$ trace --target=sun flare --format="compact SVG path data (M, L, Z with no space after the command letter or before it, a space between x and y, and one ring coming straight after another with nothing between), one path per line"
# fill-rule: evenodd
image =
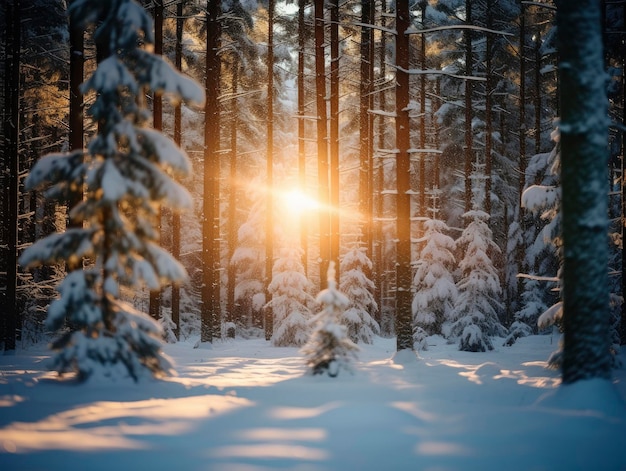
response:
M281 195L283 203L288 211L294 214L298 214L304 211L310 211L319 209L320 205L318 201L299 189L295 188L285 192Z

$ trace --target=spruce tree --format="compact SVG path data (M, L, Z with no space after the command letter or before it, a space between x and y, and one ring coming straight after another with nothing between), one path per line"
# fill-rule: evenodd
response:
M75 0L68 9L73 21L86 29L94 25L94 38L101 60L92 76L82 86L83 93L95 92L95 100L89 109L89 114L99 127L87 149L45 156L33 168L25 183L31 188L50 185L45 195L50 199L64 201L85 181L85 198L72 209L71 217L85 221L84 225L42 239L24 253L20 262L26 266L46 263L63 262L76 267L76 261L86 257L90 262L85 268L71 271L58 286L59 298L51 303L48 310L47 328L58 331L67 321L74 329L64 332L51 346L56 351L50 367L60 373L74 372L81 381L95 376L143 378L167 373L172 367L161 351L161 329L155 321L122 299L122 288L138 289L143 285L152 290L159 289L165 283L184 280L185 269L157 244L158 236L154 223L158 205L163 204L173 208L191 206L190 196L170 175L189 171L190 165L186 155L170 140L157 131L147 127L148 114L142 99L145 93L154 92L198 102L203 100L202 90L193 82L179 75L162 58L147 51L142 45L153 43L152 20L140 5L131 0L104 1L98 0Z
M271 341L274 346L291 346L300 347L305 344L309 336L309 327L308 322L312 315L310 307L314 302L314 298L309 293L313 285L306 277L301 260L302 254L301 249L291 248L283 248L273 267L272 281L267 288L272 300L265 305L265 309L271 309L274 317L274 327Z
M350 303L347 297L337 289L335 274L334 263L331 260L328 271L327 288L319 293L316 301L323 306L322 311L312 318L313 331L302 352L305 356L309 373L314 375L326 373L332 377L336 377L341 369L351 371L351 365L356 359L356 352L360 349L348 338L346 326L340 324L339 319Z
M449 230L445 222L435 219L430 219L424 222L426 244L422 250L414 279L416 293L413 299L414 333L418 334L423 332L428 335L441 334L443 323L452 320L458 293L454 278L454 269L456 264L454 254L456 247L455 241L445 233ZM418 337L414 339L418 342L423 339Z
M499 298L502 292L498 274L493 264L492 257L495 253L499 253L499 249L492 239L492 235L487 223L489 216L484 212L477 209L464 213L465 218L471 220L457 242L464 254L459 266L461 273L460 280L458 284L459 294L456 310L455 320L450 326L450 336L459 339L459 349L463 351L484 351L494 349L490 336L506 336L506 329L499 323L498 314L503 308Z
M356 343L372 344L375 335L379 334L381 328L371 315L378 311L378 306L374 298L374 283L368 278L367 273L371 273L372 264L364 249L354 248L345 254L341 261L340 270L341 276L340 291L346 295L349 301L349 306L340 314L340 323L346 326L349 338Z

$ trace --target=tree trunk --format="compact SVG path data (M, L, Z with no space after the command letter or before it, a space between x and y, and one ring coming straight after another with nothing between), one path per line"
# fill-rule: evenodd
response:
M84 145L83 95L80 89L80 86L84 79L84 33L83 28L77 27L70 18L69 32L70 43L69 108L69 144L70 150L76 150L83 149ZM83 200L83 193L82 188L76 191L71 200L69 205L68 212ZM78 227L82 226L82 221L78 221L68 218L68 226L73 227ZM80 265L77 263L78 266L67 266L68 270L78 269Z
M320 213L320 289L326 288L327 280L327 273L330 257L330 216L327 209L329 200L329 172L327 132L326 87L324 41L325 37L324 4L324 0L314 0L315 25L314 29L315 39L315 65L316 87L317 122L318 170L318 180L319 202L321 206Z
M419 133L420 138L419 145L420 151L419 170L419 214L422 218L427 216L426 187L426 158L427 154L424 150L426 147L426 75L422 73L420 76L420 110ZM422 33L420 36L420 68L426 71L426 35ZM420 3L421 17L421 28L425 30L425 21L427 2L424 1ZM420 227L424 223L420 222Z
M535 94L534 98L535 118L535 146L534 153L538 155L541 151L541 86L540 88L541 80L541 54L540 50L541 44L541 31L537 31L534 43L535 49L534 48L535 62Z
M396 97L396 142L397 152L396 165L397 205L396 209L397 243L396 266L396 320L397 350L413 349L411 297L411 204L409 192L410 188L410 124L408 107L409 101L409 38L406 32L410 23L408 0L396 0Z
M182 46L184 19L183 16L183 2L182 0L177 4L176 15L176 32L175 55L175 66L178 71L182 71ZM180 213L175 210L172 215L172 255L175 259L180 261L181 237L181 228ZM175 325L174 333L177 339L180 340L180 288L178 284L173 284L172 289L171 301L172 307L172 320ZM182 141L182 104L179 102L175 104L174 113L174 140L177 146L181 147Z
M330 258L335 264L336 279L340 280L339 262L340 250L340 212L339 169L339 7L338 0L334 0L330 4L330 49L331 53L330 72L330 190L331 215L330 220Z
M465 185L465 195L464 199L465 205L465 211L469 211L472 207L472 184L471 179L473 160L474 162L472 122L473 114L473 102L472 98L474 85L472 80L466 79L465 84L465 163L464 171ZM463 34L465 46L465 73L468 77L472 75L473 71L472 44L472 35L470 29L464 29ZM465 0L466 25L472 25L472 7L471 0Z
M387 294L383 289L384 277L386 266L384 258L383 224L382 220L384 213L383 195L385 178L384 177L384 160L380 155L377 159L375 188L376 194L376 205L375 214L377 218L375 225L375 234L373 244L376 251L372 253L373 271L373 279L375 287L375 291L374 295L379 308L376 312L374 318L382 328L382 316L384 301ZM387 59L386 52L387 38L385 33L381 31L378 63L379 71L379 76L384 84L387 68ZM383 116L378 116L378 147L385 150L386 142L386 137L387 117ZM384 111L387 107L386 92L384 85L378 94L378 108ZM387 5L386 0L381 0L381 11L380 24L382 28L386 28L386 21Z
M219 101L220 59L218 53L220 43L221 29L219 18L221 11L221 3L217 0L208 0L206 17L207 21L206 78L205 87L205 126L203 219L202 223L203 243L202 263L203 279L201 315L201 342L212 342L216 326L219 320L215 314L219 305L217 272L216 247L216 216L215 212L218 196L216 192L219 175L217 175L220 141L220 118Z
M492 150L493 144L492 140L493 132L493 114L492 110L493 76L492 64L493 48L493 37L491 33L487 33L486 38L486 71L485 94L485 126L486 130L485 141L485 200L484 204L485 212L491 216L492 164ZM493 29L493 0L487 0L487 28Z
M242 312L235 305L236 268L232 261L237 245L237 213L238 201L237 196L238 192L237 183L237 153L238 149L237 145L238 133L238 101L239 59L235 54L233 60L232 93L231 112L232 120L230 128L231 133L230 138L231 145L230 152L230 161L228 219L228 251L229 255L227 297L226 322L237 322L242 323L242 319L238 319L235 314ZM229 335L234 336L234 332L229 331Z
M19 315L16 302L17 272L18 218L19 140L20 57L21 29L21 9L20 0L11 0L5 6L6 10L5 79L5 99L6 113L3 125L5 137L4 148L7 163L5 167L8 177L8 183L4 197L4 215L7 227L6 247L3 251L4 270L6 274L6 284L4 290L0 290L3 327L3 348L5 352L14 352L16 348L16 333L19 322Z
M557 14L561 116L562 202L564 269L563 289L564 311L564 345L562 371L564 384L592 378L610 379L611 374L608 263L606 166L608 138L608 101L605 88L604 71L600 3L592 0L569 1L557 0Z
M298 114L298 167L299 183L301 191L306 191L307 186L306 177L305 117L305 51L305 16L306 0L299 0L298 21ZM304 216L300 216L300 237L302 252L302 260L305 274L308 274L308 245L307 220Z
M266 299L269 303L271 299L271 295L268 288L272 280L272 272L274 259L273 250L273 246L274 242L273 237L274 228L273 211L273 165L274 143L273 131L274 117L273 109L274 103L274 69L273 30L275 7L275 0L269 0L268 7L268 50L267 65L268 69L267 86L267 167L266 221L265 232L266 237L265 241L266 253ZM265 339L269 341L273 333L273 313L271 307L265 306Z
M361 19L360 58L360 91L359 128L359 150L360 154L359 177L359 210L361 214L363 241L369 246L371 218L368 213L371 190L369 186L370 178L370 158L371 150L369 145L371 132L369 114L372 77L370 75L370 55L371 43L370 28L364 25L372 24L371 9L371 0L361 0Z
M154 54L158 55L162 55L163 51L163 0L154 0L154 8L153 12L154 22L154 33L155 37L154 48ZM153 127L155 130L162 131L162 98L160 93L153 93ZM161 317L161 290L151 290L149 296L149 312L150 316L157 320ZM156 218L156 229L160 239L162 221L162 209L158 208Z

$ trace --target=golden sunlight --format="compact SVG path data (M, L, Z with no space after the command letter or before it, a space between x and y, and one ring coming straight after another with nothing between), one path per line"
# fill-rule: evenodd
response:
M320 208L320 204L318 201L299 189L295 188L288 191L281 192L280 196L282 203L287 211L288 211L293 215L298 215L305 211L313 211Z

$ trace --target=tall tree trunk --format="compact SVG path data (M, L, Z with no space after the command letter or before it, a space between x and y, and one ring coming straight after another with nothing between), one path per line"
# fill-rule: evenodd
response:
M538 155L541 151L541 89L541 53L540 49L541 45L541 31L537 31L534 43L535 69L535 85L534 103L535 113L535 146L534 153Z
M379 307L375 314L375 320L382 326L382 319L381 314L383 310L383 301L387 294L383 291L384 274L386 266L383 254L384 246L383 237L383 224L382 220L384 211L383 197L384 185L384 162L383 157L379 156L376 167L376 181L375 185L376 197L376 206L375 213L377 220L375 226L374 247L376 251L372 253L373 271L373 279L375 287L375 291L374 295ZM386 67L387 61L386 50L387 38L385 33L381 31L378 63L379 71L379 76L383 85L386 75ZM385 150L386 142L386 137L387 117L383 116L378 116L378 147ZM384 85L378 94L378 108L385 111L387 106L385 86ZM380 24L382 28L386 28L386 22L387 4L386 0L381 0L380 12L381 10Z
M396 271L396 320L397 350L413 349L411 298L411 204L409 192L410 188L410 123L408 107L409 103L409 38L406 32L410 24L408 0L397 0L396 5L396 120L396 146L397 150L396 165L397 204L396 211L397 240Z
M268 288L272 280L272 272L274 259L273 250L273 236L274 230L273 209L273 165L274 143L274 134L273 130L274 118L273 108L274 106L274 68L273 29L275 9L275 0L269 0L268 7L268 50L267 65L268 69L267 86L267 167L266 221L265 232L266 237L265 241L266 253L266 299L269 303L271 299L271 294ZM271 307L266 304L265 311L265 336L266 340L270 340L273 333L273 313Z
M557 0L557 15L561 113L562 207L564 267L563 291L564 311L564 344L562 370L564 384L592 378L610 379L611 373L608 270L607 215L608 200L605 182L608 138L608 102L604 80L596 80L604 75L600 3L592 0L569 1Z
M4 267L6 274L6 283L5 290L0 290L3 327L3 347L5 352L14 352L16 348L16 333L19 323L19 315L16 302L17 272L18 218L19 140L20 59L21 37L21 9L20 0L9 0L5 6L6 10L5 79L5 103L6 109L5 120L3 124L5 136L4 146L7 164L5 168L9 180L6 189L3 212L6 219L7 231L6 244L3 255Z
M331 53L330 72L330 201L331 205L330 230L330 260L335 263L336 281L340 280L339 262L340 250L340 212L339 169L339 5L338 0L333 0L330 4L330 49Z
M230 152L229 199L228 234L228 251L229 253L227 299L226 322L242 322L238 315L241 311L237 307L235 302L236 270L235 264L231 263L235 251L237 246L237 217L238 201L237 197L238 193L237 176L237 156L238 148L237 144L238 134L238 100L239 58L235 54L233 58L232 85L232 93L231 112L232 120L230 128L230 141L231 145ZM234 331L228 331L229 336L234 337Z
M426 189L426 154L425 150L426 146L426 75L422 73L420 76L420 110L419 133L420 138L419 145L420 150L419 171L419 214L422 218L427 216ZM420 68L426 71L426 36L422 33L420 39ZM423 1L419 4L421 12L421 28L425 30L425 21L427 2Z
M297 91L298 97L298 170L299 186L302 191L306 191L307 186L306 177L306 173L305 116L305 43L306 33L305 16L306 0L299 0L298 19L298 87ZM304 269L304 273L308 274L308 246L307 219L301 215L299 225L301 246L302 250L302 261Z
M372 192L370 188L370 159L371 151L369 143L371 134L369 113L370 105L370 96L372 88L372 79L370 72L371 29L368 25L372 24L371 9L372 0L361 0L361 20L360 59L360 91L359 128L359 150L360 154L359 177L359 210L361 214L362 226L362 237L368 248L371 235L369 207L368 201ZM371 253L367 254L371 257Z
M220 142L220 115L219 104L220 60L218 53L220 43L221 27L219 17L221 13L221 2L217 0L208 0L206 17L207 21L206 77L205 88L205 123L204 176L203 219L202 223L203 241L202 266L203 276L201 318L201 342L212 342L214 333L219 320L216 315L219 304L219 283L217 279L216 240L216 218L215 209L219 196L216 192L218 176L217 174Z
M184 0L180 0L176 9L176 31L175 54L175 66L178 71L182 71L182 46L184 19L183 16L183 4ZM172 255L175 259L180 261L181 241L181 225L180 214L177 210L172 213ZM178 341L180 338L180 288L178 284L173 284L172 289L171 301L172 307L172 320L175 325L174 333ZM174 113L174 141L180 148L182 144L182 104L179 102L175 104Z
M155 35L154 50L155 55L162 55L163 51L163 0L154 0L154 6L153 14L154 20L154 33ZM153 127L155 130L162 131L162 98L160 93L153 93ZM151 290L149 296L149 313L152 318L159 320L161 312L161 290ZM156 228L160 239L162 220L162 208L157 209L156 224Z
M79 88L84 79L84 33L83 28L76 26L70 18L69 31L70 46L69 105L69 147L71 151L83 149L84 144L83 94ZM83 198L83 192L81 187L74 194L71 199L68 210L71 211ZM72 219L68 217L68 226L73 227L78 227L82 226L82 221ZM79 268L83 261L78 261L74 264L68 264L68 270Z
M329 193L329 177L327 117L326 98L325 56L324 43L325 37L324 0L314 0L314 10L315 22L314 26L315 42L315 65L316 87L317 127L318 167L318 187L320 208L320 289L326 288L327 280L327 274L330 258L330 216L328 211Z
M469 211L472 207L472 184L471 180L472 168L474 159L472 122L473 114L473 91L474 85L472 80L466 79L465 84L465 165L464 169L465 185L465 195L464 199L465 205L465 211ZM472 34L470 29L464 29L463 34L465 46L465 73L467 77L471 76L473 72L473 67ZM472 4L471 0L465 0L466 25L472 25Z
M486 38L486 71L485 94L485 126L486 130L485 145L485 212L491 216L492 207L491 202L492 180L492 173L493 121L492 101L493 87L493 72L492 67L493 45L493 37L491 33L487 33ZM487 28L493 29L493 0L487 0Z
M622 187L622 221L626 221L626 133L622 131L621 136ZM622 58L622 123L626 124L626 52ZM622 302L622 307L620 327L620 345L626 345L626 302ZM626 276L624 276L624 267L626 267L626 244L622 243L622 296L626 301ZM626 224L622 223L622 241L626 240ZM623 7L623 18L626 18L626 2ZM626 23L624 27L626 31Z

